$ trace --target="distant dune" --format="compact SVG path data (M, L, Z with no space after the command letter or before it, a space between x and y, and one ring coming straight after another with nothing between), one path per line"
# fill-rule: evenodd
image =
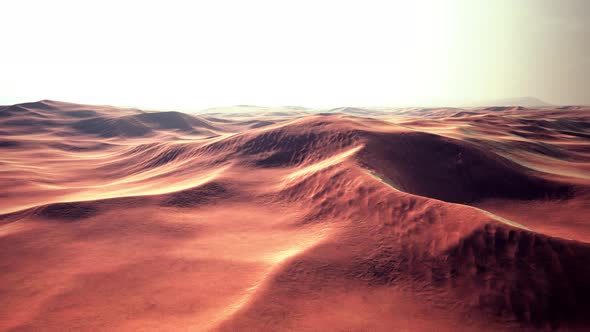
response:
M550 107L530 99L472 108L412 108L398 109L340 108L320 111L287 106L279 109L245 106L208 110L195 115L177 112L155 112L49 101L0 106L0 297L0 330L48 330L335 331L449 331L552 330L585 331L590 327L590 124L590 107Z
M472 107L473 106L497 106L502 107L511 106L534 107L549 107L553 105L534 97L518 97L516 98L511 98L499 99L482 102L473 103Z

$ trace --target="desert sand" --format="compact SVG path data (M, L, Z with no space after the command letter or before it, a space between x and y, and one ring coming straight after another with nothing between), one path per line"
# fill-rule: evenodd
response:
M317 111L297 107L265 108L246 106L208 110L197 115L44 101L0 107L0 331L410 331L589 330L590 299L590 107L526 107L369 109L347 108Z

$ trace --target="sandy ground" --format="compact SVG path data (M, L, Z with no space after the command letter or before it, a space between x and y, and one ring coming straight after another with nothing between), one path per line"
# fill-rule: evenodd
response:
M587 330L590 324L586 313L590 305L590 109L578 106L535 110L516 107L477 109L340 109L318 112L301 109L219 109L196 115L42 101L0 108L0 330L15 331L111 330L126 331L176 330L205 331L265 330L274 331L378 331Z

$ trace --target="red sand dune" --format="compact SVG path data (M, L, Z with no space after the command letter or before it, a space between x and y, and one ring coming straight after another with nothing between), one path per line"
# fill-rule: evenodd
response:
M0 330L23 331L54 330L272 330L465 331L541 329L588 330L590 322L590 192L590 109L581 107L530 109L519 107L377 110L342 108L318 113L298 108L264 109L240 107L238 112L211 111L200 116L174 112L157 112L42 101L0 108Z

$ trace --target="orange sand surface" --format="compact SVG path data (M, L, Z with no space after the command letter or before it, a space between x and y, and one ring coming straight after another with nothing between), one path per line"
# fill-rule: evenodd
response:
M0 107L0 330L13 331L163 331L407 331L588 330L590 303L590 108L576 107L529 109L523 107L400 109L344 108L318 111L297 108L265 109L255 108L213 109L197 115L44 101Z

